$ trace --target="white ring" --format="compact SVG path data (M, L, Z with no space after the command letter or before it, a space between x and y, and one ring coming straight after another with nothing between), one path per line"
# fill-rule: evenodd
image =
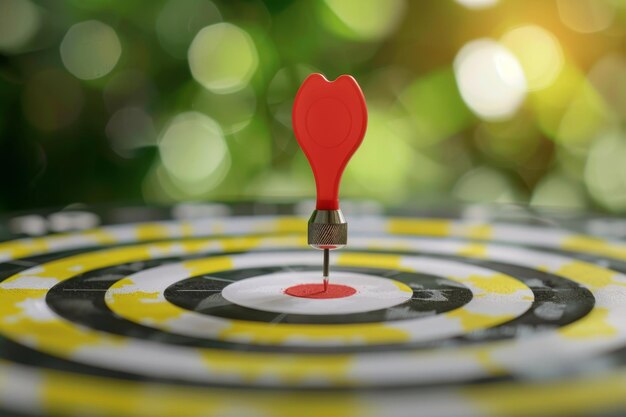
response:
M169 264L141 271L117 282L106 293L105 300L109 308L116 314L133 322L171 332L190 336L254 344L283 344L303 346L328 345L365 345L404 342L425 342L462 335L510 320L521 315L530 308L534 299L532 291L524 284L512 278L475 265L423 256L402 256L404 270L415 271L448 278L461 284L470 290L474 296L468 303L456 309L436 315L376 323L372 323L368 332L364 329L359 332L363 337L348 333L351 327L362 328L365 324L349 324L333 325L333 329L342 328L346 331L344 338L329 332L311 336L308 331L316 325L275 324L234 320L203 314L176 306L165 299L164 292L171 285L195 275L208 274L209 269L215 271L214 263L221 264L214 258L202 258L180 263ZM319 265L318 254L309 250L302 252L250 253L228 256L232 266L227 269L241 269L274 266L288 258L293 265ZM490 282L496 284L504 282L505 292L491 291L481 287ZM290 326L288 338L284 336L272 338L272 332L283 326ZM344 255L331 258L331 265L336 265ZM365 254L371 259L377 259L385 255Z
M230 284L222 290L222 296L232 303L246 307L259 310L279 313L317 315L362 313L392 307L408 301L412 296L412 290L404 284L391 279L357 273L336 271L332 273L332 283L352 287L357 292L349 297L330 299L312 299L300 298L288 295L284 292L287 288L297 285L319 282L321 280L320 273L315 271L291 271L264 275L246 279Z

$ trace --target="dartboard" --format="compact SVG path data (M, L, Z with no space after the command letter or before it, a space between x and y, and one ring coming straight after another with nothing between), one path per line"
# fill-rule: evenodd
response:
M300 205L203 205L166 208L88 208L7 217L3 223L4 242L0 243L0 405L3 415L191 416L514 416L618 413L626 408L626 245L619 240L625 223L618 219L540 215L517 208L464 208L446 212L411 209L386 212L354 203L348 212L349 246L331 253L332 285L345 289L327 296L299 297L290 290L321 280L321 253L307 246L305 212Z

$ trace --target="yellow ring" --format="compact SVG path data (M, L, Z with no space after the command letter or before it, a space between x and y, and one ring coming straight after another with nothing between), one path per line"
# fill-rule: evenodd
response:
M202 330L215 330L214 336L216 340L233 342L244 341L255 344L283 345L295 338L312 342L331 342L340 341L344 344L361 344L368 345L391 344L410 342L421 333L413 335L407 330L408 320L399 321L403 326L395 326L394 322L322 325L308 324L270 323L242 320L211 318L182 308L166 300L162 291L146 291L136 284L131 276L120 280L111 286L106 296L106 303L111 310L125 319L162 330L176 332L177 320L185 320L191 317L206 320ZM467 277L445 276L451 280L470 287L475 297L471 302L455 309L426 319L438 321L436 326L440 331L448 325L453 333L451 337L495 326L515 318L517 313L486 314L476 312L474 305L492 301L501 302L508 306L512 303L524 302L524 313L531 305L533 300L532 291L523 282L502 273L476 274ZM342 266L373 267L414 272L418 271L402 265L403 256L371 253L351 253L338 254L337 264ZM225 271L233 268L233 256L189 260L180 264L189 272L184 276L175 276L178 281L194 276ZM402 291L413 292L408 286L396 281ZM460 323L462 331L457 331ZM415 319L419 322L425 319Z

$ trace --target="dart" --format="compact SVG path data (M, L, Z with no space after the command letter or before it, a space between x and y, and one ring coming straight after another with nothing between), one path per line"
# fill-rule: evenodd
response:
M292 115L293 127L296 138L308 160L315 178L317 199L315 208L308 223L308 245L323 251L323 273L324 291L328 288L329 275L330 251L342 248L347 244L348 225L339 207L339 192L341 177L348 162L360 145L366 132L367 122L367 109L364 96L356 80L348 75L342 75L334 81L329 81L321 74L312 74L302 84L295 98Z

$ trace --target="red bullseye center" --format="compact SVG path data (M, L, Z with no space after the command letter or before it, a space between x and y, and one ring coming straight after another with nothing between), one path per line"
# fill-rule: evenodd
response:
M356 293L356 289L349 286L337 284L329 284L325 292L323 283L313 283L309 284L301 284L290 287L284 290L285 294L296 297L312 299L332 299L348 297Z

